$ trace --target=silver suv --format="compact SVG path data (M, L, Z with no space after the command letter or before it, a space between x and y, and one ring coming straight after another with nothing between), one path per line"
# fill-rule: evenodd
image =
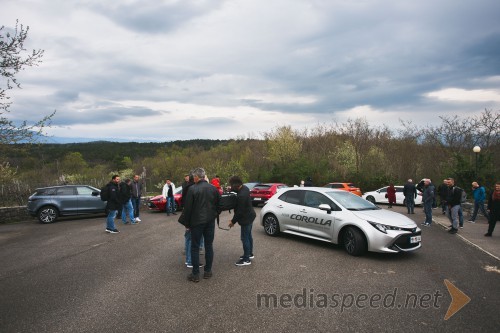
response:
M101 201L100 196L100 190L91 186L85 185L64 185L50 187L38 188L34 194L29 197L27 207L28 213L32 216L36 216L41 223L52 223L60 216L81 215L86 214L105 213L106 209L106 202Z

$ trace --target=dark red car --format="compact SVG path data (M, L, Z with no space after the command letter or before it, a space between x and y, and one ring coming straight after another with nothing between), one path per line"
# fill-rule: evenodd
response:
M251 197L253 206L257 206L257 205L266 203L273 195L277 193L280 189L289 187L285 184L281 183L260 183L255 185L250 192Z

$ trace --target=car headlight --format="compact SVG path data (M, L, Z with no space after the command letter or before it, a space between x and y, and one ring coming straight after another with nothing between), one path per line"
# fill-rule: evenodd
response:
M398 231L403 230L399 227L396 227L382 224L380 223L368 221L372 226L381 232L386 233L387 233L387 230L396 230Z

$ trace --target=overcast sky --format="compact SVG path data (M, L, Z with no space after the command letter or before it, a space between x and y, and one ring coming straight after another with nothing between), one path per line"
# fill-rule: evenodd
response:
M374 126L386 124L393 129L399 128L399 119L421 126L440 123L439 116L471 116L487 109L500 110L500 0L303 0L178 0L137 1L133 0L1 0L0 25L13 29L16 20L30 27L27 49L45 49L42 65L24 70L18 77L23 89L10 91L13 103L9 117L14 120L36 120L57 110L48 133L56 137L142 141L166 141L202 138L223 139L242 137L256 138L278 126L289 125L297 129L364 117Z

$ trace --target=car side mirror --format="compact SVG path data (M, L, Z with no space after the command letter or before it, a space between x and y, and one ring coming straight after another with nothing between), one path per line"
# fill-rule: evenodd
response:
M327 214L331 214L332 209L331 209L330 205L326 204L321 204L317 207L321 210L323 210L327 212Z

